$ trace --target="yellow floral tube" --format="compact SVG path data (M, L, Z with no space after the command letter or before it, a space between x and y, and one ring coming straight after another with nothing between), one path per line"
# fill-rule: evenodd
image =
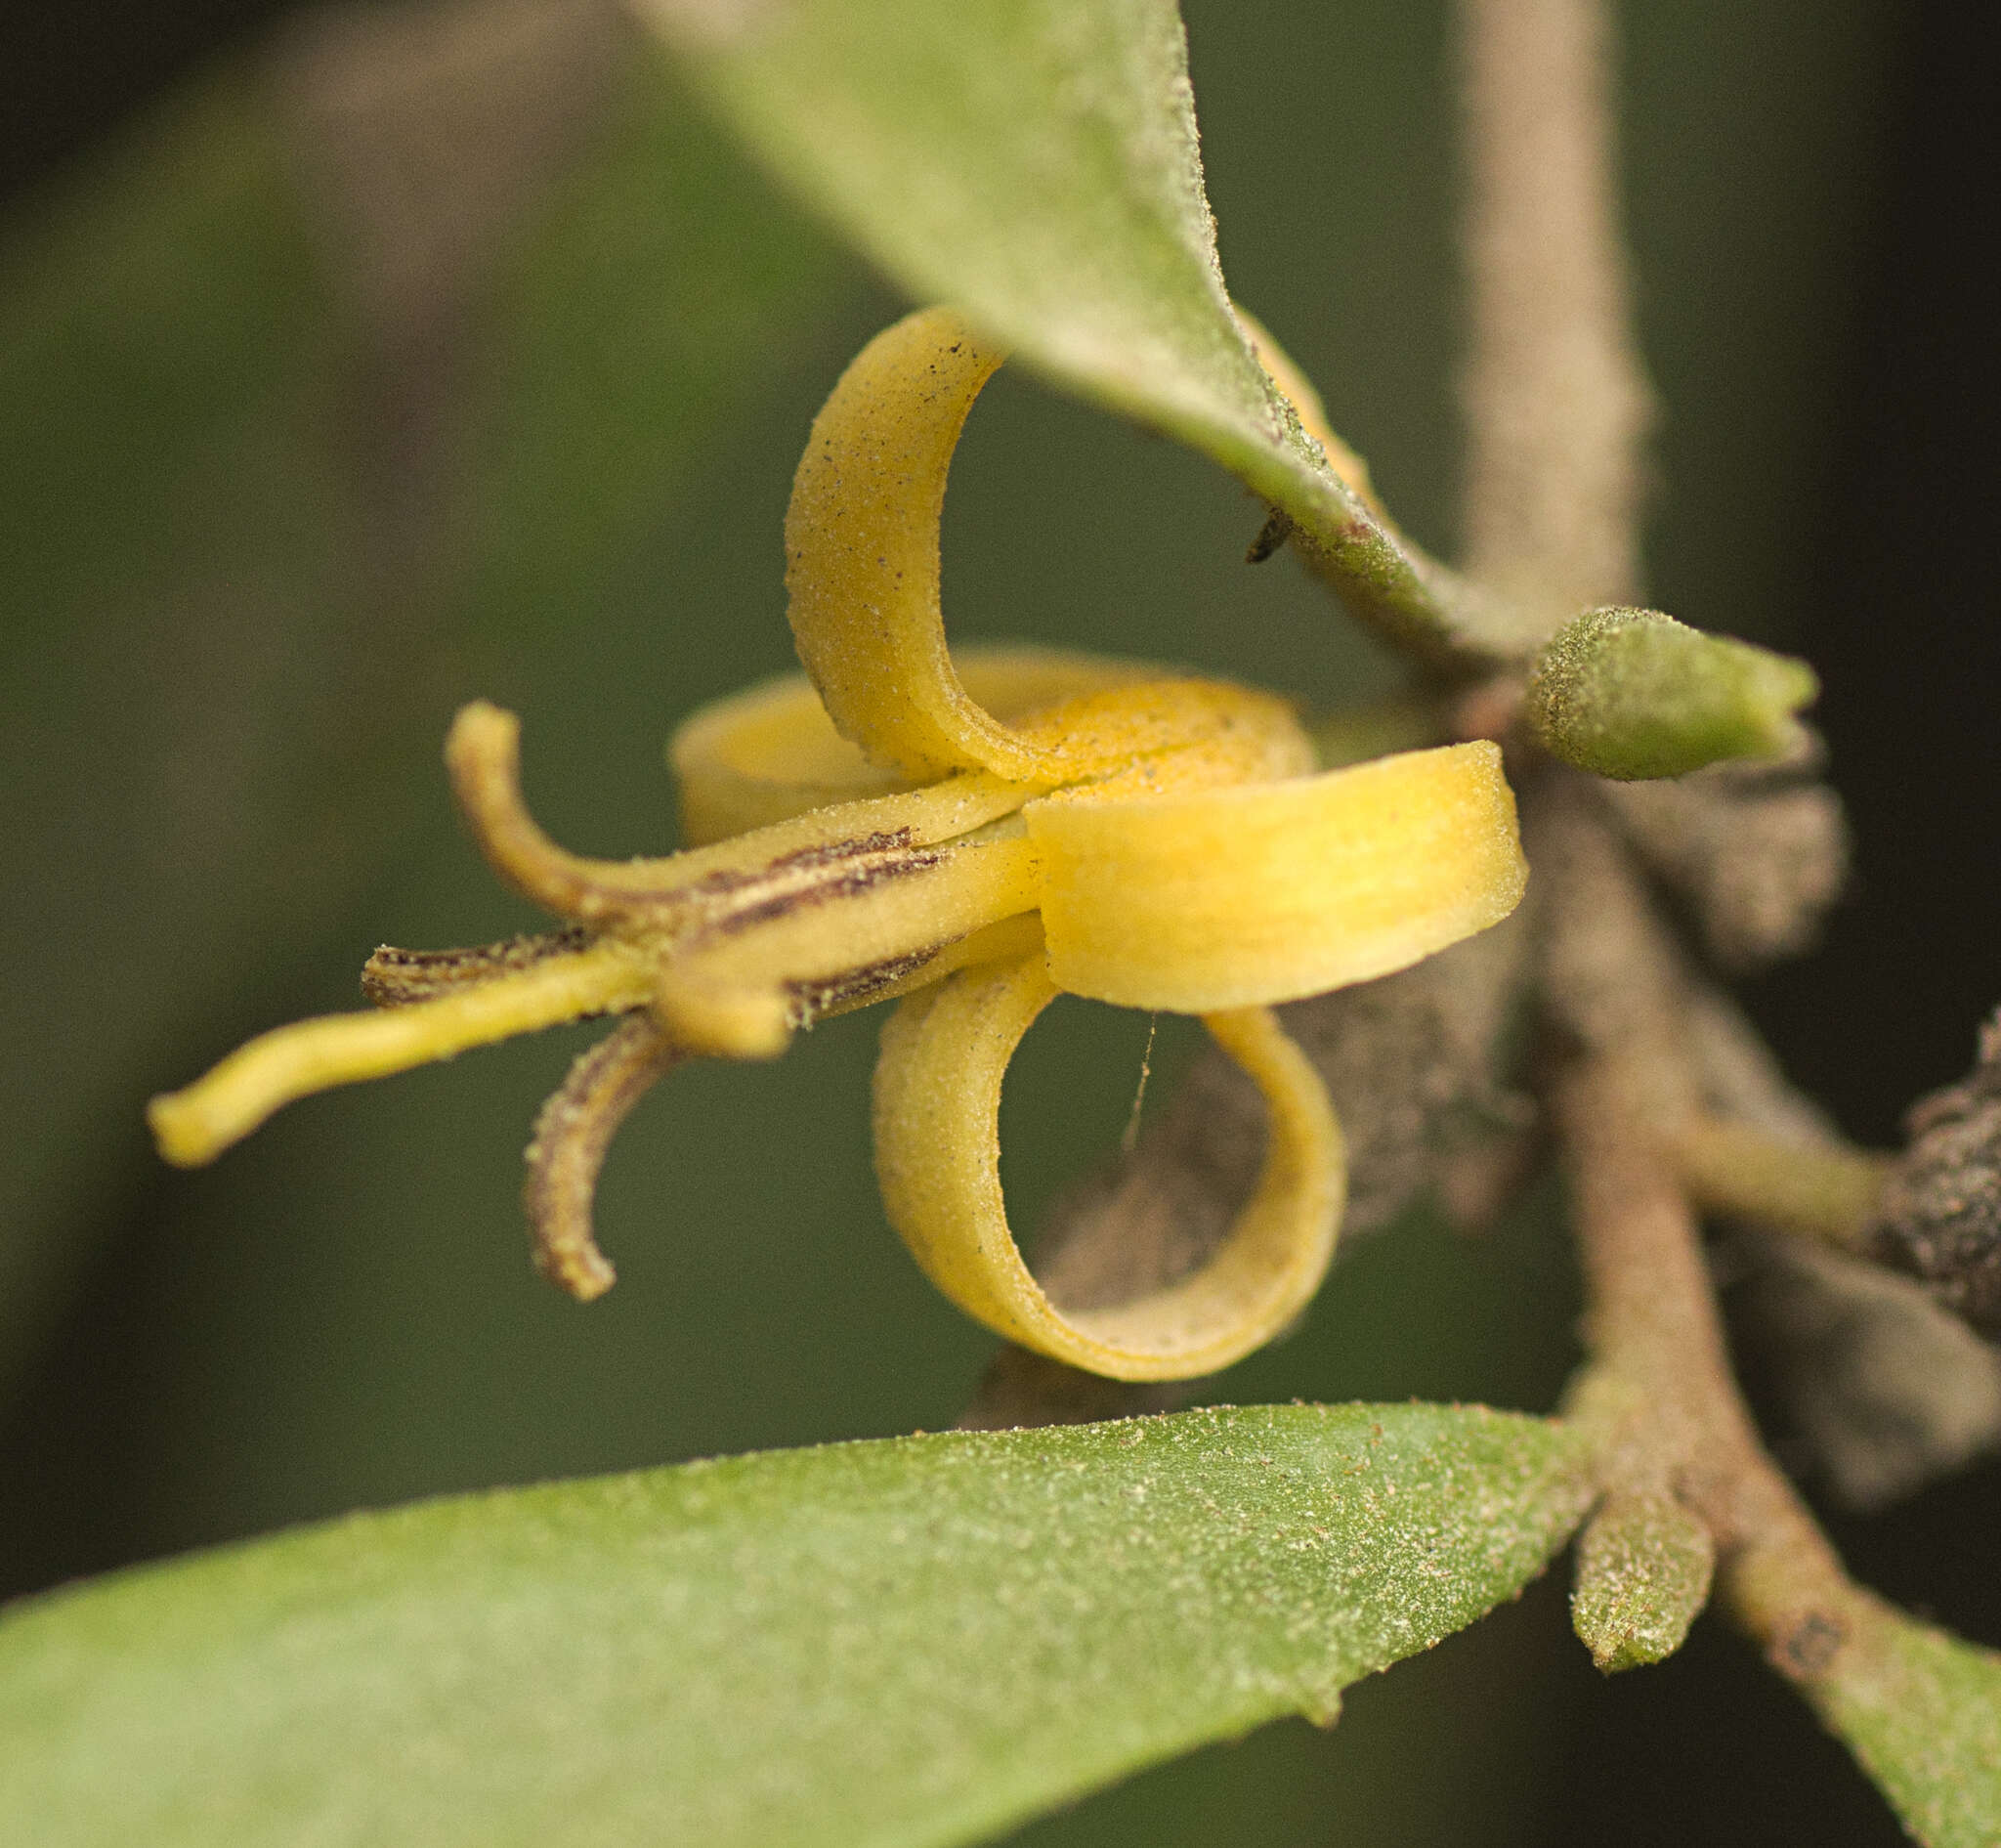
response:
M1123 797L1088 789L1029 804L1022 813L1041 864L1041 903L1051 977L1062 989L1128 1007L1197 1011L1296 999L1392 972L1503 919L1518 903L1527 874L1498 746L1483 741L1387 757L1348 768L1282 781Z
M684 839L698 847L833 804L908 788L899 773L872 762L861 749L836 731L809 678L793 672L702 707L676 730L668 750L679 792ZM1046 647L990 645L960 650L955 659L966 695L1005 725L1080 697L1167 676L1167 670L1145 664Z
M998 1117L1003 1074L1021 1038L1057 992L1037 956L970 968L905 1000L884 1032L873 1093L877 1173L887 1215L931 1280L966 1312L999 1334L1059 1360L1113 1378L1137 1381L1195 1377L1221 1369L1270 1340L1302 1311L1330 1264L1344 1199L1345 1155L1331 1104L1316 1071L1265 1008L1213 1013L1205 1022L1222 1047L1260 1086L1270 1118L1261 1178L1215 1255L1193 1275L1120 1306L1066 1313L1050 1301L1028 1269L1008 1226L999 1174Z
M943 838L937 817L963 817L960 833L1020 807L1066 778L1018 783L974 769L915 787L869 762L832 729L809 683L793 675L702 709L677 732L670 749L692 849L668 860L586 864L592 881L634 894L668 891L747 862L738 840L806 839L822 827L818 815L876 816L878 829L915 825L926 839ZM1313 751L1289 701L1227 681L1163 677L1159 669L1051 650L994 650L965 678L1006 716L1029 749L1068 742L1100 766L1071 786L1076 795L1138 795L1299 776L1313 769ZM537 842L538 864L556 856ZM726 833L737 823L753 830L745 836Z

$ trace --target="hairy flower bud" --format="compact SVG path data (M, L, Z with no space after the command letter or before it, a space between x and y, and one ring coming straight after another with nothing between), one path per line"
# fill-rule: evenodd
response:
M2001 1336L2001 1010L1981 1029L1978 1065L1966 1080L1920 1099L1908 1116L1911 1144L1893 1171L1884 1195L1882 1220L1874 1238L1879 1255L1924 1279L1938 1299L1991 1337Z
M1798 737L1793 714L1814 699L1818 682L1808 664L1742 642L1705 633L1653 610L1613 608L1589 611L1562 627L1541 654L1525 697L1524 714L1539 742L1559 759L1607 778L1629 780L1676 777L1722 760L1783 756Z

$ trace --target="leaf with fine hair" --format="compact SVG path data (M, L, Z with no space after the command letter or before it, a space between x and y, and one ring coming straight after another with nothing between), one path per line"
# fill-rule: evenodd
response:
M858 1442L448 1500L349 1519L52 1595L0 1621L0 1819L42 1848L124 1840L158 1847L385 1841L552 1848L630 1840L744 1844L951 1843L979 1838L1161 1759L1293 1712L1331 1722L1344 1685L1433 1644L1519 1591L1563 1541L1588 1498L1578 1442L1565 1427L1516 1414L1417 1404L1216 1409L1108 1425Z
M1500 613L1404 538L1329 466L1321 445L1266 374L1224 288L1204 184L1182 27L1172 0L1118 0L1083 8L1068 1L801 0L782 8L714 5L713 0L639 0L639 9L751 150L919 301L949 302L1063 387L1204 451L1288 517L1305 558L1360 615L1404 647L1443 665L1505 658L1516 640Z
M1852 1634L1822 1674L1808 1681L1807 1692L1825 1723L1843 1738L1921 1848L1988 1848L2001 1838L2001 1656L1866 1596L1852 1610Z

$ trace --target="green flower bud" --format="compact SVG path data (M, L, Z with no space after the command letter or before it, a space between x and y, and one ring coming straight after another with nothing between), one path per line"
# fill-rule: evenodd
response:
M1715 1562L1715 1545L1708 1528L1693 1514L1664 1492L1614 1490L1589 1523L1579 1540L1572 1607L1573 1627L1602 1672L1609 1674L1663 1660L1680 1648L1693 1619L1707 1602Z
M1808 664L1739 641L1706 634L1656 611L1611 608L1587 612L1564 626L1543 650L1528 688L1523 711L1535 736L1554 756L1602 776L1623 781L1680 776L1719 760L1783 756L1800 735L1792 715L1817 696L1818 680Z

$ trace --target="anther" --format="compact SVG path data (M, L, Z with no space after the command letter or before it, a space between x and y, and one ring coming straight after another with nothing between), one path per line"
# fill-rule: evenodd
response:
M612 1286L617 1273L594 1240L593 1210L596 1185L611 1141L632 1108L657 1081L688 1054L666 1038L651 1015L643 1011L628 1015L611 1035L580 1055L538 1114L526 1155L527 1171L523 1195L537 1271L581 1303L596 1299Z

